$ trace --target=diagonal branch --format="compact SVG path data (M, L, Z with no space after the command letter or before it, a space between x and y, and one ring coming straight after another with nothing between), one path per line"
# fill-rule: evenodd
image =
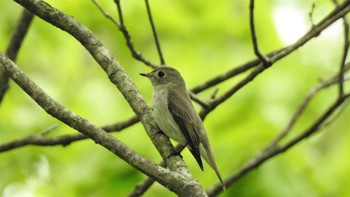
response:
M197 194L204 190L191 191L184 189L188 187L192 189L198 185L198 182L189 180L185 172L180 173L169 170L153 163L132 150L128 146L100 128L96 126L91 122L74 113L57 102L48 95L27 76L10 60L2 54L0 54L0 65L5 67L6 71L13 81L14 81L39 105L49 114L92 139L92 140L101 145L140 171L156 180L170 190L180 195L185 196L188 194ZM187 181L191 181L193 183L188 183Z
M158 128L153 116L151 110L147 105L140 93L119 63L94 35L83 25L74 18L49 5L46 2L37 0L14 0L18 3L29 10L36 15L53 25L67 32L80 42L97 62L106 73L111 82L115 85L122 94L132 109L139 118L151 140L161 155L165 159L167 167L175 172L169 173L167 170L148 162L136 153L134 159L126 158L133 155L133 152L124 144L116 140L112 140L113 144L104 144L104 140L109 138L114 139L107 133L74 114L68 113L65 108L60 107L57 115L53 114L57 118L61 116L67 124L72 118L77 118L71 126L108 148L113 152L118 155L133 166L154 179L172 191L181 196L188 196L205 195L204 191L198 182L193 178L180 156L172 154L174 149L169 140L165 135L158 132ZM42 93L39 94L35 93L31 98L38 99ZM151 167L154 171L153 172L147 171L147 166ZM13 66L6 66L7 69L16 67L11 64ZM48 112L52 112L53 109L49 106ZM119 149L124 149L125 153L121 153ZM143 162L146 166L141 166ZM7 58L2 57L3 61ZM89 128L88 132L84 130ZM10 64L7 60L6 64ZM53 100L45 100L50 102ZM41 106L45 108L45 104Z
M224 72L224 73L212 78L202 84L198 85L190 90L192 91L192 92L196 94L214 86L220 83L238 75L247 71L259 65L261 61L259 59L255 59L248 62ZM269 57L273 56L282 51L286 49L284 48L277 50L269 53L267 56Z
M156 165L142 157L140 155L133 151L120 141L115 138L108 133L94 125L94 124L74 113L58 103L48 95L27 76L11 61L0 53L0 61L2 66L4 66L9 76L39 105L49 114L73 128L88 136L97 143L103 146L139 170L165 184L168 181L163 177L157 177L157 172L163 176L168 176L168 178L172 177L169 171ZM156 174L152 176L151 171L156 172ZM145 168L146 166L151 170L149 171Z
M297 41L293 44L287 47L270 57L269 60L273 63L281 59L299 48L313 38L318 36L321 32L332 24L337 20L346 15L350 10L350 0L348 0L336 8L332 11L312 29L303 36ZM248 76L243 79L230 89L215 99L209 102L210 109L214 109L221 103L225 101L229 98L235 93L250 82L254 80L256 76L257 76L268 68L261 64L255 68Z
M128 194L128 197L137 197L141 196L153 185L154 181L155 180L149 177L148 177L138 184L136 186L133 190L133 191ZM176 152L180 153L186 146L179 144L175 147L176 151ZM165 164L163 160L159 165L164 166L165 166Z
M350 94L345 94L345 95L336 100L321 116L316 119L311 126L299 135L283 145L273 148L268 150L266 149L246 163L243 167L228 179L224 181L226 185L232 185L245 175L258 167L271 158L288 150L305 139L309 137L313 134L317 132L326 120L331 117L344 102L350 99ZM215 196L222 191L219 185L218 185L213 188L210 188L207 192L208 196Z
M33 16L30 12L25 9L22 12L21 18L20 18L16 28L12 36L9 44L6 50L6 54L11 60L16 61L18 53L26 34L27 34L30 25L33 18ZM0 104L9 86L9 79L5 72L5 70L1 69L0 70Z
M318 93L322 90L338 83L338 78L339 77L335 76L323 81L315 86L315 87L311 88L305 97L301 104L300 104L285 128L279 133L275 139L273 139L271 143L265 148L263 152L268 151L272 149L277 146L277 145L283 138L287 136L299 118L305 110L308 105L312 99ZM346 70L350 70L350 64L348 64L346 68ZM350 80L350 77L349 77L342 79L345 81Z
M121 27L121 26L118 22L118 21L114 19L111 15L106 12L103 8L97 1L98 0L92 0L92 1L102 14L108 19L114 23L114 25L118 27L119 30Z
M191 93L198 93L216 85L228 79L244 72L250 69L255 67L255 69L245 78L228 91L221 96L208 102L201 104L203 108L200 114L202 118L206 118L204 117L213 110L221 103L225 101L237 91L246 85L254 79L258 75L263 72L266 68L266 66L261 65L262 59L256 59L242 65L236 68L234 68L218 76L211 79L206 82L191 89ZM349 1L345 1L341 6L334 10L328 15L312 29L302 37L295 43L287 47L271 52L267 56L275 62L296 50L302 46L313 38L318 36L320 33L322 31L333 23L340 18L349 12ZM308 94L310 94L302 106L297 110L296 115L292 118L291 122L284 131L282 131L280 135L272 144L275 144L287 134L289 130L302 112L313 95L315 90ZM241 170L237 175L237 179L244 175L256 167L261 164L259 164L252 168L248 167ZM209 195L213 194L214 196L221 191L221 187L216 187L217 190L208 190ZM330 82L325 82L325 84L332 85L337 81L333 78ZM149 180L145 180L144 182L147 187L143 189L148 189L149 184ZM253 42L257 49L257 43L256 39L253 39ZM254 29L254 23L250 23ZM251 35L255 35L255 29ZM321 83L321 89L324 88ZM253 160L256 161L255 157Z
M335 22L335 21L344 16L350 11L350 1L348 0L344 2L331 12L308 32L297 41L293 44L275 51L271 52L267 55L266 55L269 59L273 63L279 60L288 55L299 48L312 39L316 37L325 29ZM261 61L259 59L255 59L241 65L225 72L191 89L192 92L196 94L214 86L233 77L259 65ZM215 106L223 102L238 90L241 88L239 87L233 87L230 91L226 92L227 95L222 95L223 98L217 97L216 100L211 100L214 109ZM252 81L256 76L248 76L245 78L250 78ZM249 80L243 79L245 82L242 83L249 83ZM229 96L225 99L226 96Z

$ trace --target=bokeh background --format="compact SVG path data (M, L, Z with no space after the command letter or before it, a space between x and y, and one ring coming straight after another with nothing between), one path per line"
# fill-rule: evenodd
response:
M283 129L310 88L318 82L337 73L343 45L342 24L338 21L317 37L266 71L207 116L205 124L220 171L225 178L231 175L265 146ZM186 1L163 0L150 2L160 41L167 64L180 70L189 89L215 76L255 58L250 38L249 21L249 0L202 1L198 0ZM0 153L0 197L24 196L125 196L145 177L123 161L90 140L84 140L65 146L45 147L29 146ZM69 35L39 19L35 18L18 56L17 64L52 97L76 113L101 126L125 120L133 116L132 111L117 89L109 81L106 75L80 44ZM282 197L307 196L350 196L350 111L347 106L340 116L320 132L297 145L287 152L270 160L244 177L220 196L253 196ZM258 0L256 4L256 27L260 49L265 53L278 49L294 42L331 10L334 6L330 0ZM152 86L146 79L139 76L139 72L147 72L151 69L132 58L118 29L100 13L91 1L49 1L51 5L73 16L90 29L112 52L151 106ZM0 106L0 144L40 132L54 125L59 125L49 136L55 136L78 133L47 114L18 87L13 82ZM144 2L138 0L122 1L125 22L132 36L135 47L146 57L157 64L158 60ZM140 123L113 135L142 155L156 163L161 159ZM20 15L22 8L13 1L0 1L0 50L4 52ZM293 130L293 137L310 125L336 97L337 87L322 91L312 102ZM203 173L187 149L182 154L190 170L205 188L219 181L207 164ZM144 196L176 196L159 184L155 184ZM101 5L113 16L117 18L116 7L111 0L100 0ZM219 85L220 94L236 83L242 75ZM204 99L209 98L215 89L212 88L198 95ZM311 19L309 14L315 4ZM346 88L349 92L349 83Z

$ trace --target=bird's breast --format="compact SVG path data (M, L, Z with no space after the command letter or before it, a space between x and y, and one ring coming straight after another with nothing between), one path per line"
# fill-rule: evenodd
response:
M154 117L158 125L163 132L169 137L173 139L183 145L187 143L185 138L176 122L175 121L168 108L168 100L167 96L168 96L166 91L158 90L160 91L155 91L153 95L153 109Z

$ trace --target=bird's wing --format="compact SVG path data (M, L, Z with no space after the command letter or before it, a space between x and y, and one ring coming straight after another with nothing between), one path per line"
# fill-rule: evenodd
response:
M190 150L192 154L195 158L201 169L203 170L203 166L199 150L200 141L199 134L201 127L200 123L198 121L199 118L194 108L188 95L179 94L176 90L173 89L168 91L168 108L172 116L180 128L182 133L185 137Z

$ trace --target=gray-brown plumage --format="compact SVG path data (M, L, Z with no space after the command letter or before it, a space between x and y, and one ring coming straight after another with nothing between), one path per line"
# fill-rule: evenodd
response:
M141 75L149 78L154 88L153 97L153 110L156 121L161 130L169 137L177 141L183 145L187 145L190 151L196 160L202 170L203 170L203 166L201 156L206 160L209 165L213 168L224 190L225 187L223 181L217 167L210 145L208 138L201 119L195 110L187 91L185 83L179 72L175 69L170 67L160 67L147 74L142 73Z

